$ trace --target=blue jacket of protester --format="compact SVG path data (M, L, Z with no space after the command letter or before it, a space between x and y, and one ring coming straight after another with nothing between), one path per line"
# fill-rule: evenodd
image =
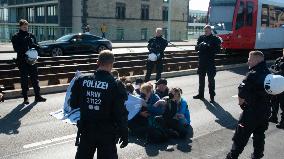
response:
M158 116L163 114L164 110L161 106L156 107L154 106L153 106L156 102L160 100L159 96L156 94L152 93L148 101L147 102L147 109L149 113L153 116Z
M182 98L181 97L181 102L180 109L178 111L179 114L183 114L185 116L186 122L185 120L186 124L188 124L189 125L191 121L190 118L190 113L187 102Z

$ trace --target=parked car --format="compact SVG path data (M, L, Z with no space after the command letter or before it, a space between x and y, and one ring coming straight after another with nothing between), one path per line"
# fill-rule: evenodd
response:
M44 55L51 56L59 56L71 54L85 53L89 52L90 53L95 52L97 53L103 50L107 49L112 50L112 45L110 41L104 38L96 36L89 34L85 34L80 33L76 34L70 34L63 36L58 39L54 41L47 41L39 42L39 44L42 50L39 55L46 56Z

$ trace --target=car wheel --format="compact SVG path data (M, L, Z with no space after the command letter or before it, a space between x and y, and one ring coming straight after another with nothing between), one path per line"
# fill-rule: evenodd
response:
M104 50L105 50L109 49L105 46L103 45L100 45L97 50L98 54L99 53Z
M52 57L58 56L62 56L63 54L63 50L61 48L57 47L56 47L52 49L51 54Z

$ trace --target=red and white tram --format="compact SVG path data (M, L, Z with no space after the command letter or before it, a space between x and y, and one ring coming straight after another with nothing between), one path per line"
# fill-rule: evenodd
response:
M210 0L209 10L208 15L208 23L214 27L215 33L223 39L222 48L229 50L237 50L244 49L248 50L259 49L273 49L284 48L284 0Z

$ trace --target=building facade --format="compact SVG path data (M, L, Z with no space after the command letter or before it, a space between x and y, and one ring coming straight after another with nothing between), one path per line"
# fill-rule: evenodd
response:
M18 21L21 19L26 19L30 24L30 31L34 33L39 41L52 39L56 39L62 35L72 32L72 3L70 3L70 0L8 0L5 5L8 12L6 16L8 20L0 22L0 28L5 28L5 35L0 35L0 39L3 38L9 39L18 29Z
M65 34L83 32L85 26L89 24L91 33L96 35L101 36L102 26L104 26L103 29L106 33L106 38L119 41L124 40L147 40L154 36L156 27L164 28L165 38L167 36L169 5L169 0L0 0L0 39L10 39L13 34L18 30L18 21L23 18L28 20L30 24L30 31L34 33L39 41L55 39ZM189 0L172 0L171 40L182 40L187 39L187 29L189 4Z
M91 29L91 33L98 35L101 35L102 26L106 27L106 38L113 40L147 40L155 35L155 29L159 27L164 29L165 37L167 37L169 2L168 0L107 0L109 1L101 0L82 0L81 3L77 0L73 0L74 7L73 18L73 31L77 32L81 30L82 26L89 25ZM182 40L187 39L187 28L189 4L189 0L172 0L171 40Z

